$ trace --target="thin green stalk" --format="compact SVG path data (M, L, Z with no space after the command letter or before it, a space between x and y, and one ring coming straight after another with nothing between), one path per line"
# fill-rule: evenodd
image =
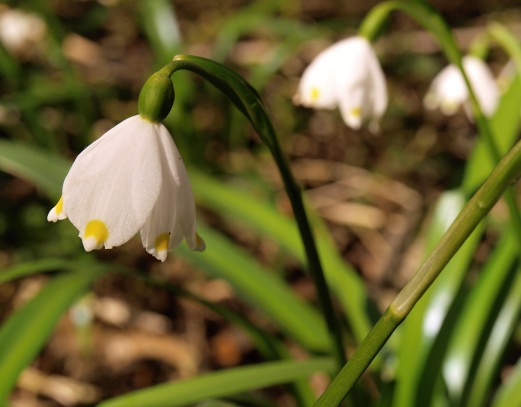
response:
M330 407L339 405L386 342L389 337L405 318L463 243L495 204L501 196L521 175L521 141L519 141L499 163L489 177L464 208L433 250L414 275L389 306L383 315L361 344L353 356L314 405L314 407Z
M408 14L427 29L437 40L448 60L460 70L468 90L475 121L479 132L484 138L493 161L497 164L501 158L500 151L495 140L488 120L483 113L475 93L462 64L462 56L450 28L440 14L431 6L423 1L392 0L380 4L373 9L364 20L360 28L360 34L372 41L378 34L380 29L390 13L395 10L400 10ZM519 212L515 197L512 191L505 191L505 198L516 236L521 245L521 216Z
M270 121L260 96L244 79L233 71L218 63L204 58L186 55L177 55L171 62L161 70L170 77L177 70L187 70L199 74L223 92L249 120L263 141L267 144L279 170L292 206L302 239L307 257L308 267L316 288L320 307L323 313L332 342L332 351L337 361L339 369L346 363L341 326L334 311L331 296L326 281L318 253L313 233L306 213L301 190L294 178L279 143L274 129Z

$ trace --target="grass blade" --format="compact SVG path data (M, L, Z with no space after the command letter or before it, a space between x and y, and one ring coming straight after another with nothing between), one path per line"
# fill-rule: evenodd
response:
M492 386L505 350L514 332L521 313L521 269L514 269L512 270L515 275L514 280L509 286L509 291L495 321L491 329L491 334L485 346L477 367L474 379L468 395L467 406L471 407L479 405L486 397L488 392ZM521 405L521 399L519 403L510 405Z
M7 399L14 386L21 371L33 360L47 340L59 318L78 297L85 292L93 281L102 275L106 268L90 267L73 272L64 273L54 278L30 301L22 308L15 312L0 328L0 378L0 405L7 405Z
M263 267L251 257L218 232L200 224L198 228L207 243L207 247L204 255L192 252L184 245L178 249L178 254L208 274L224 278L233 285L238 295L268 316L284 331L308 349L322 351L329 349L329 343L325 326L317 311L297 297L278 275Z
M484 338L488 337L490 333L490 322L496 316L494 310L497 303L501 298L505 283L518 252L517 242L513 235L508 235L502 239L489 258L482 270L478 282L469 294L465 305L458 319L456 329L450 341L446 357L443 364L442 372L446 385L449 399L457 405L463 401L468 381L472 379L472 367L476 359L481 353Z
M42 259L35 261L21 263L11 266L0 271L0 284L16 279L41 272L45 272L64 269L66 266L70 265L70 261L59 259Z
M305 361L294 361L272 362L236 368L204 375L193 379L160 385L138 391L102 402L98 407L121 407L136 406L159 407L170 407L183 406L207 399L212 398L224 397L252 390L290 382L307 377L316 372L323 371L332 371L334 367L334 361L326 358L315 358Z
M225 218L233 222L239 220L245 222L259 233L277 242L283 251L298 260L303 265L307 262L303 247L296 224L293 220L283 215L273 207L246 192L230 186L196 171L191 170L190 177L196 199ZM357 341L361 341L370 329L372 323L366 311L372 306L363 282L356 272L342 259L319 219L314 219L317 245L329 285L336 293Z
M67 160L61 157L18 142L4 140L0 140L0 170L30 182L53 198L58 198L61 194L61 185L70 167L71 163Z
M508 378L505 383L501 386L499 390L496 394L492 403L492 407L504 407L521 406L521 391L518 390L521 388L521 357L517 363L513 371Z

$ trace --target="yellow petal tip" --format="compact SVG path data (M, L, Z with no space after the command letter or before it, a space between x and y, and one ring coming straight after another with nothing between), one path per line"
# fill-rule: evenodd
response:
M63 198L60 198L60 199L56 205L56 206L51 209L48 214L47 219L48 221L52 222L56 222L56 221L65 219L67 217L63 211Z
M107 240L109 235L108 229L106 225L103 221L99 220L90 220L87 224L82 238L84 247L86 251L90 251L94 249L100 249Z

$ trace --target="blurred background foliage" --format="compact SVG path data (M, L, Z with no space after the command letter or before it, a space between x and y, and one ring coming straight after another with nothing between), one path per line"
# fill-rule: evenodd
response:
M395 13L375 47L387 78L390 102L378 135L346 128L337 111L312 111L291 103L301 74L317 53L336 40L356 34L358 24L376 1L312 0L308 1L176 0L35 0L0 2L0 168L0 268L8 270L19 264L31 264L49 272L73 267L43 261L50 258L90 265L94 258L109 268L128 267L187 290L238 314L283 342L289 354L300 360L311 351L324 352L324 342L318 332L314 339L309 331L322 332L314 304L316 294L303 266L302 250L290 219L291 211L278 174L265 147L239 112L215 89L189 73L175 73L176 103L166 122L186 162L194 187L203 237L207 238L208 253L192 254L184 247L170 254L168 261L160 264L141 248L139 238L112 250L85 254L75 228L68 221L48 224L46 214L60 195L60 182L74 157L87 145L122 120L137 113L137 96L147 77L178 53L198 55L220 61L243 75L263 96L296 176L305 189L309 205L324 222L333 241L321 244L329 265L352 278L344 284L360 302L364 312L348 317L349 353L414 270L434 238L426 236L435 215L434 207L441 193L459 186L476 139L476 130L463 111L450 118L424 109L422 100L433 77L447 64L434 40L407 16ZM172 380L268 359L237 322L149 282L123 274L92 275L93 289L59 320L52 334L19 378L11 406L95 405L100 400ZM521 9L517 0L443 1L430 1L450 23L464 52L490 21L501 21L519 37L521 33ZM505 207L500 203L494 210L492 227L476 235L463 262L461 279L452 283L453 296L469 292L499 239L506 239L500 227L509 220ZM400 336L395 334L378 375L363 379L364 398L380 405L392 405ZM36 295L51 278L45 273L0 284L0 320L4 321ZM521 332L513 319L507 354L487 383L496 388L520 355ZM295 406L291 390L274 386L258 400L234 401L239 404ZM486 60L497 75L509 59L500 49L491 48ZM505 281L512 281L512 262L519 257L514 244L498 257L512 259L505 267ZM481 328L474 326L477 338L473 353L487 349L478 332L492 333L493 317ZM424 367L445 353L449 345L439 343ZM328 379L318 375L311 381L314 392L321 391ZM310 318L299 322L295 315L282 315L287 308ZM454 399L471 400L472 385ZM479 374L478 364L469 355L471 375ZM339 298L339 308L349 313L350 301ZM486 393L478 405L488 405L492 393ZM486 303L499 314L502 304ZM265 275L277 277L275 282L261 282ZM465 294L452 307L463 308ZM270 288L259 294L256 290L259 283ZM508 289L503 285L497 288L498 296ZM456 206L450 203L446 215Z

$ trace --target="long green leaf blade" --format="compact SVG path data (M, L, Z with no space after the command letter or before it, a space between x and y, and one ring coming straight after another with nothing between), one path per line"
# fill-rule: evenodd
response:
M500 388L493 400L492 407L504 407L521 406L521 391L518 390L521 388L521 357L517 363L513 371L510 375L506 381Z
M513 235L509 234L502 239L484 266L477 284L470 293L464 308L461 312L457 326L449 345L446 357L443 364L442 373L446 384L449 397L454 403L458 404L462 402L471 371L471 367L475 359L480 354L479 347L483 338L489 335L487 325L494 316L493 312L495 303L498 298L513 263L518 253L518 247L517 242Z
M64 273L54 278L30 301L22 308L13 314L0 328L0 378L0 405L7 405L7 399L15 384L19 374L34 358L43 346L58 320L68 307L82 294L88 289L89 285L103 273L104 268L95 267L81 269L75 272Z
M38 149L21 143L4 140L0 140L0 170L25 180L32 183L55 199L61 195L61 186L64 179L70 166L70 162L62 157Z
M278 275L263 267L244 251L240 249L218 232L200 224L198 229L206 241L207 247L204 255L190 251L186 246L181 246L177 253L207 273L224 278L233 285L238 295L270 317L284 331L307 348L322 351L327 350L329 344L325 327L316 310L297 297Z
M223 397L257 389L290 382L307 377L316 372L323 371L333 371L334 363L331 359L321 358L315 358L305 361L297 361L272 362L251 366L241 367L208 374L193 379L164 384L138 391L102 402L98 407L123 407L136 406L159 407L172 407L183 406L210 398Z
M301 264L305 264L306 258L297 227L293 220L283 215L265 202L261 202L252 195L196 171L190 171L190 177L196 198L203 204L216 211L222 216L231 221L241 220L251 226L258 232L276 241L280 246L282 250L297 259ZM367 309L371 305L363 282L358 275L340 256L324 227L320 226L318 218L314 223L317 227L316 238L318 248L329 285L336 293L357 341L361 342L373 324L367 313Z
M20 278L37 273L63 269L70 264L70 261L59 259L40 259L40 260L16 264L0 271L0 284L19 278Z
M475 369L476 373L467 399L467 406L472 407L478 405L483 400L485 400L488 392L492 386L506 348L511 339L517 325L521 311L521 270L519 268L512 270L515 274L514 279L509 286L509 291L506 295L505 300L491 329L490 337L485 346L478 365Z

